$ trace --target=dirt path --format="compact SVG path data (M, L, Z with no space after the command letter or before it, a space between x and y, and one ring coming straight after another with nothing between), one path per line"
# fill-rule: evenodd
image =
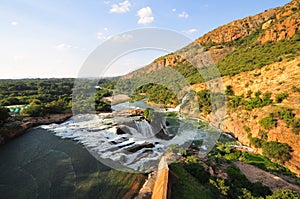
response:
M248 179L249 181L253 183L258 182L262 182L262 184L268 187L274 192L275 190L282 189L288 189L296 191L300 193L300 187L296 185L290 183L277 176L260 169L252 165L246 163L240 162L234 162L234 163Z

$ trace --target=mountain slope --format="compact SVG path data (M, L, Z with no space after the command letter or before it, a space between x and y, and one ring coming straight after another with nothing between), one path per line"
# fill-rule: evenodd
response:
M220 89L226 90L226 100L227 114L219 128L232 134L244 144L256 148L257 152L262 153L270 158L283 164L300 175L300 112L299 108L300 100L300 44L300 0L294 0L281 7L268 10L260 14L231 22L204 35L186 47L172 54L158 58L151 64L139 70L124 76L122 84L137 89L148 78L156 73L168 85L172 85L172 79L168 73L160 72L169 68L177 71L184 77L188 84L184 84L184 88L194 90L199 100L200 112L197 116L207 121L212 121L212 105L204 102L210 101L211 91L206 91L207 85L220 75L223 85L219 85ZM210 71L209 66L214 64L218 67L220 74ZM187 113L192 110L182 108L181 112ZM168 98L163 95L156 98ZM178 95L179 101L184 95ZM275 146L274 151L268 150ZM153 88L148 90L153 93Z

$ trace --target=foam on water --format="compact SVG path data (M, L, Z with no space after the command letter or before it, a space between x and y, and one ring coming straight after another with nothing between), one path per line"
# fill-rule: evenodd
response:
M46 129L52 132L56 135L64 139L72 139L84 145L98 160L105 159L111 160L108 166L114 167L115 165L122 165L127 169L131 169L137 171L143 171L156 168L159 159L167 150L167 148L170 144L182 146L187 145L189 146L194 139L208 139L210 133L202 131L190 124L181 122L176 135L170 140L163 140L155 137L151 125L145 120L136 121L136 118L123 118L117 117L113 118L106 114L101 114L97 115L78 115L73 117L67 122L60 124L43 125L42 128ZM124 121L131 121L135 123L137 128L135 128L128 126L125 127L131 132L119 135L117 133L117 129L124 125ZM202 149L207 149L207 146L203 146ZM133 147L135 150L130 151Z

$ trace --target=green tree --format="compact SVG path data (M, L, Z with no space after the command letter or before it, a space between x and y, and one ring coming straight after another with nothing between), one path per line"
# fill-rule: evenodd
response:
M0 107L0 124L5 122L5 120L9 117L9 113L8 109L4 107Z
M300 196L297 192L290 190L277 190L272 194L274 195L268 196L267 195L266 199L299 199L300 197Z
M290 152L291 152L291 148L288 144L284 143L282 143L274 141L269 141L271 142L263 142L262 147L263 151L263 155L264 155L267 157L272 158L277 160L281 163L283 163L287 161L292 158L291 157Z
M277 120L275 119L271 116L263 118L259 121L259 124L267 130L271 129L272 127L276 127L277 125Z
M44 106L42 104L40 100L35 99L29 104L28 108L22 110L21 113L22 114L30 116L35 117L43 116L45 114L44 110Z
M285 91L284 93L277 94L276 97L276 102L279 103L280 103L289 96L288 95Z
M65 102L62 100L56 100L49 103L46 103L45 106L45 112L48 114L57 114L65 112L66 106Z

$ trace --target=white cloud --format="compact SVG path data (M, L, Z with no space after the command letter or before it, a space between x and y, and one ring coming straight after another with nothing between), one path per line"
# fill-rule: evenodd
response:
M182 31L187 34L192 34L198 31L197 29L193 28L188 30Z
M110 4L110 1L104 1L103 3L106 5Z
M176 12L176 8L174 8L173 7L172 12Z
M181 12L178 16L178 17L183 18L188 18L189 17L188 13L187 13L183 11L184 12Z
M126 1L117 4L113 4L110 10L109 9L109 13L124 13L129 12L129 7L130 9L131 4L128 0L124 0Z
M62 43L57 45L54 47L60 50L86 50L84 48L80 48L80 47L65 43Z
M114 36L111 38L113 42L122 42L129 41L133 39L133 36L130 34L121 34L123 35L118 35Z
M17 26L18 24L18 22L14 21L12 22L11 23L12 26Z
M139 16L139 19L137 23L140 24L148 24L153 22L154 21L154 17L152 13L152 9L148 6L143 8L142 8L137 12L137 16Z
M110 36L108 36L108 32L109 30L106 26L105 28L104 26L103 31L99 31L97 34L97 39L102 40L102 41L106 40L110 38Z
M97 35L97 39L104 41L104 40L108 39L108 35L107 37L104 33L100 32L98 32Z

